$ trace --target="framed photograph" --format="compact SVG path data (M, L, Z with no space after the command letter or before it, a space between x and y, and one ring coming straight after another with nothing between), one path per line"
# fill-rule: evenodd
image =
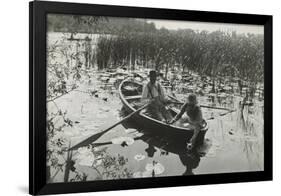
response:
M30 194L49 194L164 187L258 181L272 180L272 16L262 15L131 7L100 5L34 1L29 3L30 15L30 181Z

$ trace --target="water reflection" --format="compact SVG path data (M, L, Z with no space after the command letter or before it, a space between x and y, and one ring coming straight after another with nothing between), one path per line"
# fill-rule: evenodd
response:
M182 164L186 166L186 169L184 173L182 174L185 175L194 175L193 170L194 169L198 167L199 166L200 158L199 154L197 152L193 152L195 153L183 154L179 155L180 161L181 159Z
M193 175L193 174L192 170L198 167L200 161L200 157L199 154L196 149L192 151L187 151L186 144L186 140L179 139L173 138L161 138L154 135L149 135L149 134L141 137L142 140L148 143L149 147L145 150L147 153L148 157L153 157L155 151L156 151L155 147L162 149L160 157L161 156L168 156L170 152L171 153L178 155L182 165L186 167L185 172L181 175Z
M158 154L156 155L157 149L161 150L160 151L160 156L165 156L169 156L169 153L173 153L173 154L177 155L181 163L185 168L185 171L181 174L184 175L194 175L193 170L197 168L199 165L201 157L204 156L203 146L195 148L194 150L190 151L187 150L187 140L186 138L182 138L162 135L162 136L154 134L148 129L142 129L136 126L135 126L134 122L130 121L130 122L123 123L123 125L126 129L130 128L134 128L136 129L143 134L141 137L136 137L135 140L140 140L148 144L148 148L145 148L145 152L146 152L148 157L152 158L155 156L159 156ZM199 153L200 148L201 149L201 153Z

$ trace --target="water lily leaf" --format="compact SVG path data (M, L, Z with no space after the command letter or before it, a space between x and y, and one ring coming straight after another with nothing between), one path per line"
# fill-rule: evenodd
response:
M140 161L144 159L145 159L145 155L141 154L138 154L134 156L134 159L138 161Z
M79 147L81 148L77 148L79 149L77 150L79 154L86 154L91 153L91 150L87 147Z
M93 159L89 158L86 158L82 159L77 163L82 166L86 166L91 167L93 165L94 161Z
M138 131L136 129L130 128L129 129L125 129L125 132L128 133L132 133Z
M143 133L139 132L138 132L134 134L136 137L140 137L144 135Z
M147 170L145 171L150 171L150 172L154 171L156 175L162 174L165 170L164 166L160 163L156 162L157 163L148 163L145 168Z
M130 137L117 137L119 138L115 138L110 141L114 144L118 144L120 145L125 142L126 142L127 145L132 145L134 143L134 139Z

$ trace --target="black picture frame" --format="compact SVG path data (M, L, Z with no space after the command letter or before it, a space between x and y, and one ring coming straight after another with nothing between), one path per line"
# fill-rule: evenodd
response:
M272 77L272 16L266 15L260 15L196 11L148 8L117 6L54 2L53 2L35 1L29 3L29 24L30 22L29 33L29 55L30 63L29 72L30 76L29 87L29 123L30 127L29 138L30 159L29 168L29 193L33 195L42 194L73 193L96 191L121 190L128 189L150 188L195 185L242 182L261 181L272 180ZM254 172L246 172L185 176L162 177L156 178L133 179L111 180L68 183L59 183L47 184L46 180L46 81L46 13L90 15L126 17L179 20L214 22L264 25L264 74L265 78L264 83L265 88L264 107L264 171Z

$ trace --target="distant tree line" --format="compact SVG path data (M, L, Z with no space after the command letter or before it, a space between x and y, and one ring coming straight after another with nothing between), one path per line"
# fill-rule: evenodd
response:
M251 34L238 34L235 32L227 32L217 31L213 32L201 31L194 31L190 29L178 30L156 29L155 24L147 22L145 19L123 18L70 15L48 14L48 32L67 32L72 34L81 33L100 34L95 47L88 47L91 51L87 51L93 58L90 66L96 65L99 69L123 67L129 67L133 69L137 66L149 68L153 68L163 71L167 74L168 70L179 69L184 72L190 70L211 76L223 75L234 76L247 80L256 81L263 81L263 75L264 53L263 35Z
M56 32L79 33L104 34L117 34L121 31L122 32L155 32L156 30L154 23L147 23L144 19L124 18L113 17L91 16L71 15L61 14L48 14L48 32Z

